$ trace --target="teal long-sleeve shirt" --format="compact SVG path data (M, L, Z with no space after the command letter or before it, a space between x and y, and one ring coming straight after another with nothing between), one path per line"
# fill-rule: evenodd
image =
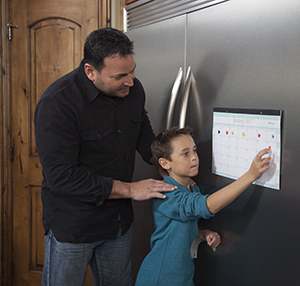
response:
M140 268L137 278L135 286L184 286L188 286L193 285L194 268L194 264L190 254L190 248L194 239L199 236L198 229L198 219L201 218L207 219L213 216L207 208L206 201L207 195L202 195L198 186L192 187L192 191L181 185L171 178L168 177L163 180L167 183L179 186L174 192L165 192L166 199L153 199L153 213L155 230L151 237L151 250L144 260Z

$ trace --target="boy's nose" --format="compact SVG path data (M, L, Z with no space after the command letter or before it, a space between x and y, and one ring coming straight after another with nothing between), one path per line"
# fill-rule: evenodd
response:
M198 157L197 153L194 153L192 157L192 160L196 160Z

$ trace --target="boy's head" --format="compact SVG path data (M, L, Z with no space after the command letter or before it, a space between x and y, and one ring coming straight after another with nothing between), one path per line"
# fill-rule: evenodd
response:
M173 127L162 132L156 137L152 143L151 148L152 153L156 161L158 162L160 158L164 158L170 161L171 161L171 155L173 151L172 141L176 138L177 138L184 135L189 135L191 136L193 129L189 127L180 128L177 126L178 127Z
M161 166L163 168L167 170L171 177L171 173L176 176L180 174L177 173L179 164L182 167L180 171L183 175L192 176L196 175L194 170L197 169L196 173L198 173L198 161L197 148L195 143L191 135L193 130L189 127L182 128L176 127L172 128L164 131L157 136L152 143L151 147L152 153L155 159ZM194 169L190 172L190 168Z
M154 140L151 146L151 149L154 157L163 169L167 171L170 177L171 177L179 183L188 187L189 187L189 178L198 175L199 159L197 153L197 147L191 135L192 129L188 127L182 128L174 127L159 134Z

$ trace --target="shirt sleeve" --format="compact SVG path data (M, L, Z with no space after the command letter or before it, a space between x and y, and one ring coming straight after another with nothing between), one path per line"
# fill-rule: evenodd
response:
M210 213L207 207L206 202L208 195L203 195L197 192L185 192L179 189L172 192L164 193L167 197L164 199L154 199L153 204L154 208L160 213L171 219L185 221L192 219L198 218L202 218L207 219L215 215Z
M51 97L46 97L39 102L36 108L34 121L35 125L35 130L36 144L39 157L43 170L44 182L51 191L63 196L67 196L71 195L74 200L93 203L100 206L107 199L111 191L113 182L112 178L106 178L92 172L87 169L82 167L79 160L80 148L80 135L76 121L76 115L60 102Z
M155 137L151 126L150 121L147 115L146 110L142 121L141 130L139 140L137 147L137 150L140 154L145 162L150 163L150 160L152 156L151 148L151 144Z
M139 81L136 77L134 81L135 83L135 90L136 94L139 94L134 98L135 102L131 104L133 105L131 106L142 106L142 111L140 119L136 118L135 120L140 120L141 121L141 125L138 142L137 143L136 149L138 152L142 157L145 162L150 163L150 160L152 156L152 153L150 148L151 144L155 137L147 112L144 107L145 105L145 92L143 87L140 81ZM136 104L138 100L139 104Z

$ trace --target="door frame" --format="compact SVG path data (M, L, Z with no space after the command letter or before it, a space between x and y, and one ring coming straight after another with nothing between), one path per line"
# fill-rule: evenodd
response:
M0 57L1 72L0 87L0 188L1 186L0 199L1 227L0 231L1 241L0 256L1 254L0 285L11 286L13 281L13 216L12 176L12 167L11 160L13 160L13 154L11 154L12 141L11 126L12 128L11 99L11 61L10 42L8 39L8 29L7 24L11 17L10 0L1 0L0 9L0 28L1 32L0 45L0 52L2 57ZM110 0L101 1L99 0L99 27L109 27L111 23L111 9ZM120 17L121 31L123 28L123 8L125 5L125 0L119 0L121 4ZM17 25L19 23L12 23L13 25Z
M11 74L10 65L11 61L10 46L10 42L7 38L8 34L7 24L10 17L10 0L2 0L0 9L1 13L1 20L0 24L1 32L1 50L2 56L0 60L1 62L1 80L0 84L1 90L0 107L0 165L1 203L0 207L1 211L1 285L11 285L13 275L12 248L12 194L11 189L12 183L10 153L9 151L12 146L11 129L11 120L10 85Z

